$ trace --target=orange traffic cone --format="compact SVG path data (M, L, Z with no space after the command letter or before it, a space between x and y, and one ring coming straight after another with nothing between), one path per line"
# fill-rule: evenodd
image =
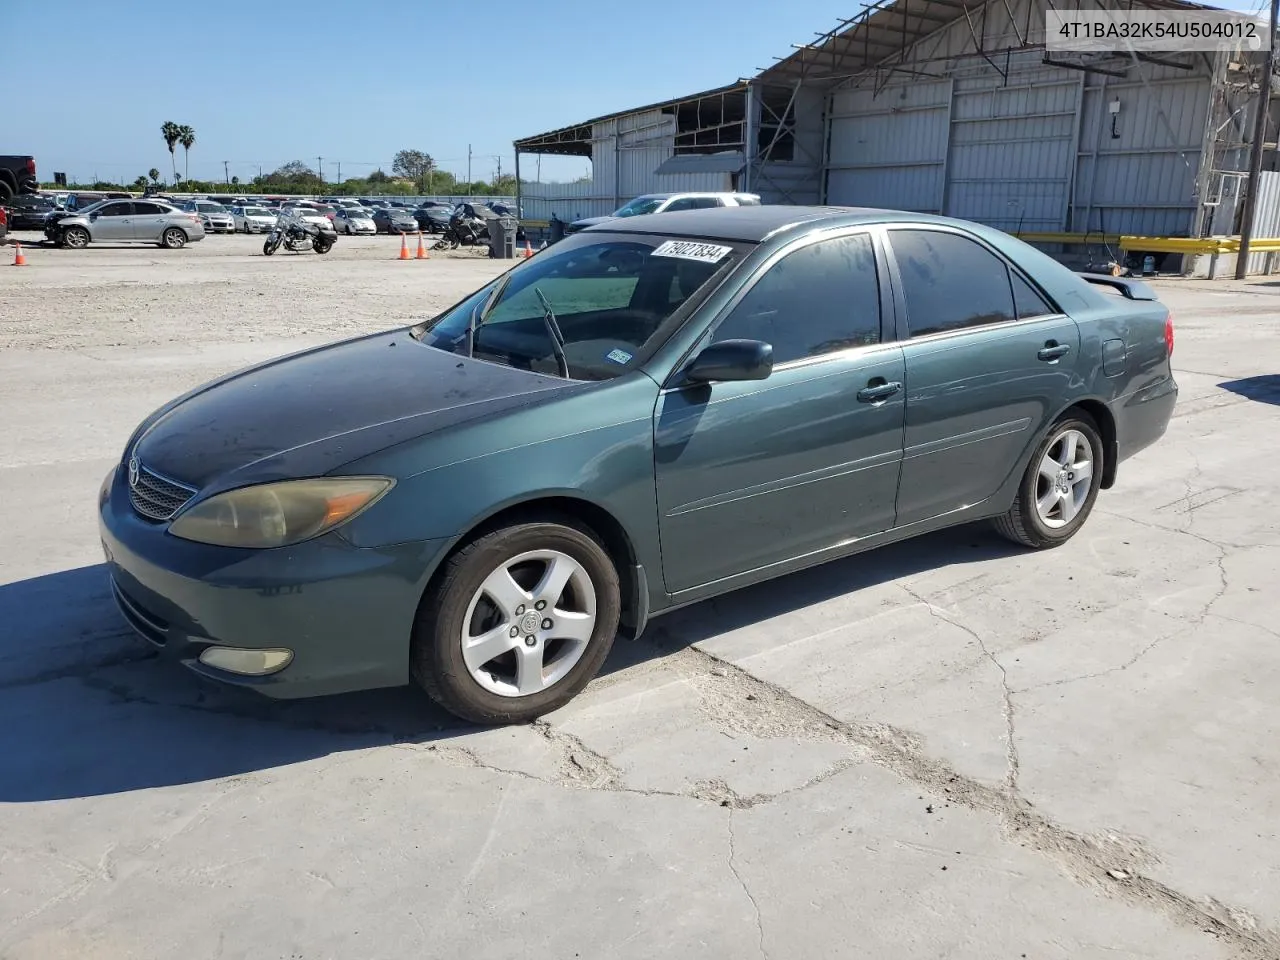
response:
M534 254L530 243L528 239L526 239L526 244L524 252L524 258L526 259L531 258Z
M402 240L402 244L398 259L403 261L411 259L407 243L407 236L402 232L401 234Z
M429 259L429 255L425 247L422 232L418 231L418 242L416 254L416 259L422 260Z
M15 266L26 266L27 262L20 243L16 243L15 254L13 265Z

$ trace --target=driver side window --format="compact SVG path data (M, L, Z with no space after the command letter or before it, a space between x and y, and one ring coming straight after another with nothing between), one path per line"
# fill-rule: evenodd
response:
M766 271L714 331L711 343L734 339L757 340L772 344L775 365L881 341L880 293L873 245L869 234L857 234L811 243L785 256Z

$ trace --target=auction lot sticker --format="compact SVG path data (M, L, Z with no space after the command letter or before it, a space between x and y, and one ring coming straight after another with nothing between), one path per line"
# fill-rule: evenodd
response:
M716 263L732 251L731 247L688 241L665 241L653 251L652 256L669 257L687 259L710 263Z

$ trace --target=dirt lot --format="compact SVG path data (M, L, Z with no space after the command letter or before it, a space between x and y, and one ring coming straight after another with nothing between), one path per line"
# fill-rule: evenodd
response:
M0 270L0 814L0 957L10 960L117 958L689 957L1212 958L1280 958L1280 700L1280 527L1275 456L1280 419L1280 287L1265 283L1160 283L1177 317L1178 410L1165 441L1126 464L1081 535L1055 552L1021 553L981 528L961 528L787 578L656 620L643 640L618 645L604 675L573 705L531 728L479 731L459 725L406 690L279 705L206 689L151 658L111 609L94 525L94 491L136 421L169 397L221 372L306 345L430 315L502 268L466 257L397 263L398 238L342 239L333 254L261 256L257 239L214 236L179 253L151 249L28 250L29 268Z

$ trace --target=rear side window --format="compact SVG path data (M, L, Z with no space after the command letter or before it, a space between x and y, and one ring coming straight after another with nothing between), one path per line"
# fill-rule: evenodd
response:
M1011 321L1016 317L1009 270L1003 261L975 241L953 233L923 230L890 230L889 235L903 284L911 336L915 337Z
M135 201L133 205L137 215L158 215L168 213L168 209L157 204L148 202Z
M1015 307L1018 320L1051 315L1058 313L1028 282L1015 272L1011 272Z
M816 242L792 252L768 269L717 328L712 342L734 339L760 340L772 345L776 364L880 342L879 287L872 242L866 233Z

